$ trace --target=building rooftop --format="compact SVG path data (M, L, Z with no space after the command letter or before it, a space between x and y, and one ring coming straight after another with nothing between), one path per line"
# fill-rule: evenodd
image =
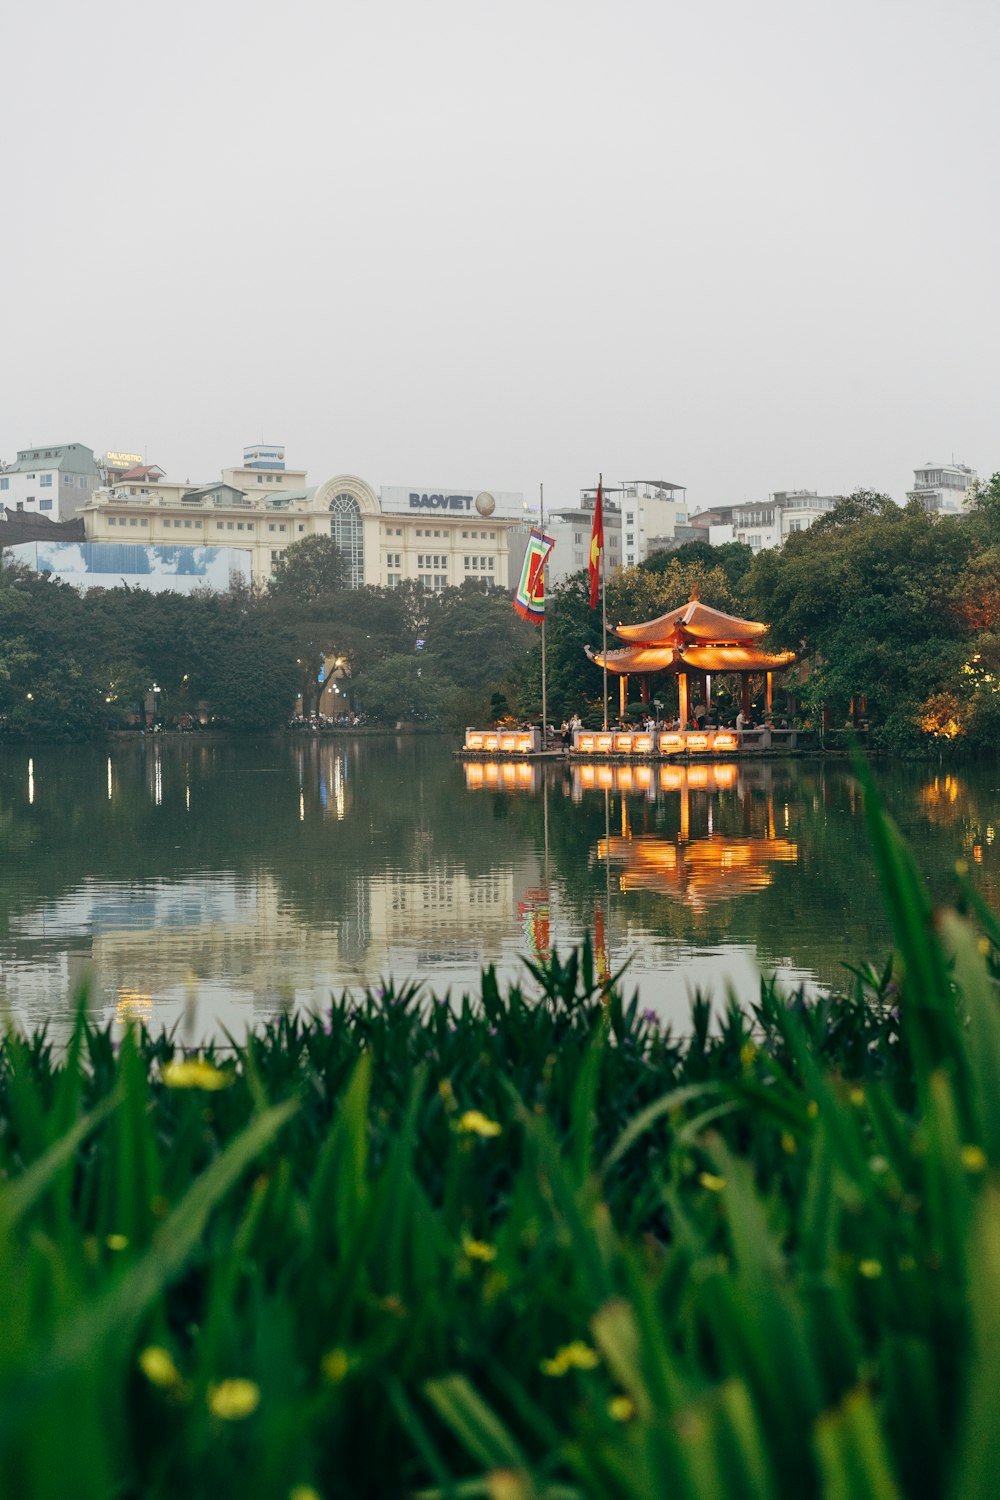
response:
M51 469L64 469L71 472L98 475L98 469L93 451L81 443L31 447L18 451L16 462L9 466L8 472L25 472L36 468Z

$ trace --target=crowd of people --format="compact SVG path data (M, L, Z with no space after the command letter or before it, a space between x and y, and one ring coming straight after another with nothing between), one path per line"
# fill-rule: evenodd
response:
M309 732L318 732L322 730L359 727L365 723L364 716L349 711L336 716L314 713L308 715L296 714L288 722L288 728Z
M693 707L686 721L677 716L662 721L651 712L638 721L627 722L621 719L615 721L608 726L617 731L637 730L653 733L659 730L676 731L686 730L699 732L706 729L729 728L734 729L739 733L757 728L751 717L744 714L741 707L734 719L711 715L707 704L698 701ZM574 733L583 727L579 714L574 714L571 718L563 720L558 733L558 737L566 751L572 746ZM548 738L553 741L557 736L555 728L551 724L548 729ZM785 729L789 727L788 720L784 718L773 725Z

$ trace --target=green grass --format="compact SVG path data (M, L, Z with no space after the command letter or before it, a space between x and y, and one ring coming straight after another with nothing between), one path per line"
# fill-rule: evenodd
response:
M132 1032L119 1049L81 1016L68 1050L56 1052L43 1034L6 1037L0 1058L0 1492L23 1500L250 1499L404 1496L808 1500L987 1500L1000 1456L1000 1027L995 970L998 923L962 877L957 910L932 914L908 853L867 788L873 846L894 927L896 955L881 971L859 966L844 995L809 1006L764 988L753 1016L731 1007L713 1029L707 1005L695 1002L689 1035L672 1037L597 977L589 947L536 971L505 995L487 972L479 995L453 1009L410 990L336 1001L322 1018L286 1017L187 1076L173 1072L171 1040Z

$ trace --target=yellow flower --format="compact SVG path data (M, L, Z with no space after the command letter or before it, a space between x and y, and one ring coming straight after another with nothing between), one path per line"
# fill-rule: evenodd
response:
M306 1484L299 1484L294 1486L289 1492L288 1500L322 1500L319 1493L313 1486Z
M612 1419L618 1422L628 1422L635 1416L635 1406L628 1396L620 1394L611 1398L608 1403L608 1412Z
M502 1133L500 1124L490 1119L477 1110L463 1112L458 1121L457 1127L459 1131L478 1135L484 1137L494 1137Z
M143 1373L151 1384L163 1390L175 1390L182 1384L182 1377L168 1351L161 1346L148 1346L139 1354L138 1363Z
M807 1106L807 1114L809 1118L816 1118L819 1113L819 1103L815 1100L809 1100Z
M741 1047L740 1052L740 1057L741 1065L745 1068L749 1067L756 1055L758 1050L756 1044L748 1039Z
M726 1178L706 1172L699 1174L698 1182L705 1188L710 1191L718 1193L722 1191L726 1185Z
M496 1258L497 1252L496 1247L486 1242L468 1238L463 1238L463 1249L467 1259L485 1262L491 1262Z
M784 1152L789 1155L795 1154L797 1150L797 1143L795 1137L789 1132L783 1132L781 1138L781 1145Z
M849 1097L851 1104L859 1108L863 1107L865 1103L865 1095L863 1090L859 1087L855 1087L850 1090Z
M883 1269L881 1263L876 1259L864 1259L859 1264L859 1270L861 1275L867 1279L878 1279L882 1274Z
M968 1144L961 1147L960 1159L964 1168L971 1173L981 1173L986 1170L988 1163L986 1155L982 1148L973 1144Z
M186 1089L197 1088L209 1091L221 1090L231 1085L234 1080L234 1074L230 1071L224 1072L203 1059L192 1058L168 1063L162 1068L162 1080L168 1087Z
M554 1377L561 1377L573 1368L587 1370L596 1368L599 1363L599 1356L595 1350L579 1339L565 1346L560 1347L552 1358L540 1361L540 1368L543 1374Z
M350 1369L350 1359L347 1353L343 1348L338 1347L329 1351L323 1358L321 1362L321 1367L324 1378L329 1384L336 1385L343 1381Z
M209 1387L207 1397L209 1409L214 1416L225 1421L241 1420L251 1415L258 1407L260 1400L260 1390L256 1383L246 1379L230 1378Z
M114 1233L107 1236L105 1242L107 1248L113 1251L121 1251L127 1248L129 1243L127 1236L119 1233Z

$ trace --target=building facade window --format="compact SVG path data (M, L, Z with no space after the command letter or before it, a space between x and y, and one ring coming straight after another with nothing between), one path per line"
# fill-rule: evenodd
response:
M43 497L39 503L39 509L42 511L48 511L52 510L53 503L51 497Z
M42 474L39 478L39 483L40 487L52 487L52 474Z
M331 515L330 528L331 537L339 548L345 562L351 587L358 588L364 584L364 546L363 523L358 502L351 494L341 493L334 497L330 504Z

